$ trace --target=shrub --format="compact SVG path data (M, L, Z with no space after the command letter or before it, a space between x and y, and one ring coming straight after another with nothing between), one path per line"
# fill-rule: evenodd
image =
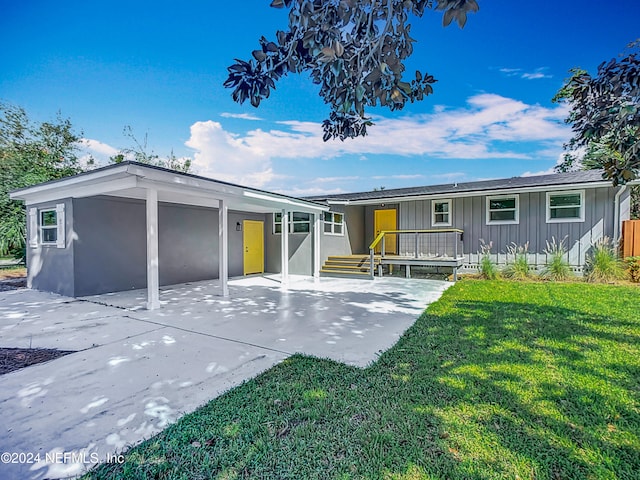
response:
M528 253L529 241L525 245L521 246L514 243L507 247L507 264L504 270L505 277L518 280L528 278L530 274L530 267L528 259ZM509 256L513 256L513 260L509 261Z
M629 257L625 259L627 266L627 272L630 280L636 283L640 283L640 256L635 256L633 257Z
M555 237L552 237L552 242L546 241L546 247L543 251L547 256L547 263L542 273L542 277L549 280L558 281L566 280L574 275L566 258L567 252L565 246L566 237L559 243L557 243Z
M479 267L480 272L480 276L485 279L491 280L495 280L499 277L499 273L498 268L491 258L491 250L493 245L491 241L487 244L481 239L481 256Z
M585 277L588 282L605 283L620 279L624 276L624 268L617 254L616 249L610 238L605 236L594 244L592 250L586 260L585 267Z

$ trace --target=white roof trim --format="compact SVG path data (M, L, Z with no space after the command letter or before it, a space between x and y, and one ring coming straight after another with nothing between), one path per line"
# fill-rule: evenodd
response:
M27 205L50 202L66 198L79 198L98 195L127 195L124 191L137 188L156 188L160 192L165 191L179 194L183 192L187 195L217 200L222 199L229 200L231 208L237 207L250 210L252 206L263 210L276 211L285 209L311 213L317 213L328 210L328 206L313 202L232 184L144 165L132 163L112 166L15 191L10 194L10 198L25 201Z

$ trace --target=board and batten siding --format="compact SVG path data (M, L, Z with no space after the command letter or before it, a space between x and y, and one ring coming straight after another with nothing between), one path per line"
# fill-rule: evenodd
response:
M437 200L452 199L452 227L433 226L432 221L432 202L434 198L404 202L399 205L398 229L423 229L456 228L464 231L463 250L469 265L477 263L477 255L481 247L481 238L486 243L493 242L492 252L500 263L504 263L507 247L513 243L523 245L528 242L533 263L543 264L547 261L544 252L547 242L555 238L558 243L566 238L565 246L568 251L568 259L572 266L581 267L584 263L586 254L594 242L605 236L614 237L614 205L616 190L612 188L584 188L584 222L546 223L546 191L519 193L519 224L487 225L486 218L486 200L491 194L463 197L441 197ZM400 252L414 252L414 239L404 237L400 242Z

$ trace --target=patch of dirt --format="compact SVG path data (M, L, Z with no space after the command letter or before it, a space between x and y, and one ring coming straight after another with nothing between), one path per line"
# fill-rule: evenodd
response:
M12 348L0 348L0 375L1 375L33 365L55 359L74 352L75 351L67 351L52 349L34 349Z

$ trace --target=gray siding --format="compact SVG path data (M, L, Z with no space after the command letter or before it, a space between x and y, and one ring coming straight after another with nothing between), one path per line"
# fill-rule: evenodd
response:
M76 234L74 245L74 274L76 281L74 296L80 296L133 289L146 287L146 217L144 201L103 196L78 199L74 199L74 222Z
M344 252L344 254L359 253L368 253L368 246L366 234L365 211L365 207L361 206L347 206L345 210L345 227L349 242L349 251Z
M26 251L28 271L28 284L30 288L57 293L62 295L73 296L75 283L73 267L74 255L74 212L71 198L27 207L27 212L30 208L45 209L55 208L57 204L63 203L65 207L65 238L66 244L65 248L58 248L54 245L39 245L34 248L27 245ZM29 222L27 220L27 240L31 235Z
M324 263L329 255L350 255L354 250L352 242L361 243L363 238L364 228L364 220L361 214L357 213L363 211L362 207L346 207L343 205L331 205L331 211L337 213L343 213L343 235L330 234L324 233L324 225L321 221L320 250L321 263Z
M218 258L218 209L198 207L185 205L160 203L158 212L159 234L159 275L160 285L168 285L217 278L219 265Z
M321 263L325 261L329 255L350 255L353 251L357 251L353 246L352 242L357 242L359 246L364 240L364 219L362 215L364 207L349 207L346 213L344 206L332 206L331 211L345 214L344 235L325 234L323 222L320 222L320 257ZM300 275L313 275L313 220L310 233L295 233L289 234L289 273ZM273 215L269 214L265 223L266 237L266 271L272 273L281 273L281 234L273 234Z
M72 245L66 254L73 266L69 274L59 282L65 285L64 295L80 296L141 288L146 288L146 210L144 201L114 197L101 196L73 200L73 215L66 215L69 222L73 216L75 228ZM161 285L166 285L218 278L218 209L165 203L161 202L158 209L159 235L159 276ZM241 276L243 272L243 256L242 231L236 230L236 223L246 219L265 220L265 215L240 212L229 212L229 276ZM37 280L35 288L54 291L48 274ZM268 228L265 221L265 233ZM56 252L59 257L62 252Z
M312 275L313 271L313 233L291 233L289 236L289 274ZM273 215L268 213L265 223L265 227L266 247L265 251L266 263L266 271L270 273L280 273L281 269L281 234L273 234ZM313 221L310 229L313 230Z
M542 255L547 243L554 237L558 242L566 237L565 245L569 250L569 259L573 265L582 265L586 254L593 242L605 236L614 237L614 205L615 189L603 187L594 189L585 189L585 222L546 223L546 192L519 193L519 223L511 225L486 225L486 195L452 199L452 228L462 229L464 233L463 249L465 254L476 254L480 249L480 238L487 243L493 242L493 253L505 253L508 245L515 243L522 246L529 241L529 253ZM399 229L412 229L449 228L433 226L431 216L431 199L405 202L400 204ZM411 239L403 239L400 244L401 251L413 249Z

